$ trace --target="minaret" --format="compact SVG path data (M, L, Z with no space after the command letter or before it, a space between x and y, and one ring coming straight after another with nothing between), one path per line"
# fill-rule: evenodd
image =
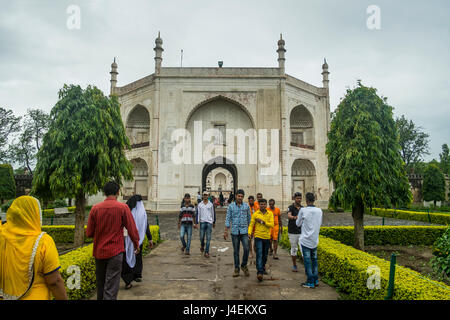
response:
M322 71L323 79L323 86L324 88L328 88L329 86L329 81L328 77L329 73L328 69L328 65L325 58L324 59L324 63L322 66L323 73Z
M110 91L110 95L114 94L115 88L116 88L117 80L117 76L118 74L117 69L117 65L115 57L114 56L114 60L112 64L111 65L111 70L110 75L111 73L111 78L110 83L111 81Z
M282 34L280 34L280 39L278 42L278 51L277 49L278 55L278 67L282 70L282 74L286 73L285 72L285 55L286 49L284 48L285 42L282 38Z
M156 45L154 49L155 53L155 74L159 74L161 70L162 57L162 53L164 50L162 47L162 43L163 43L162 39L160 37L160 32L158 32L158 36L155 40L155 43Z

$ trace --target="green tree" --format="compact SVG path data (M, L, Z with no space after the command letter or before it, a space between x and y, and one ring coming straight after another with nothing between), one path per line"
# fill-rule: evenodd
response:
M0 164L0 200L1 200L0 204L3 204L4 199L10 199L15 198L16 194L16 188L12 165L8 164Z
M12 161L26 167L31 175L33 172L33 168L35 163L37 150L33 143L33 139L32 132L28 128L24 128L19 137L18 136L18 141L15 141L10 145L8 150L9 158Z
M51 111L51 122L48 132L44 135L43 143L37 155L37 163L33 179L32 193L44 200L49 200L57 198L74 198L76 207L75 214L75 231L74 242L76 246L81 245L84 240L85 210L86 196L96 194L108 180L114 180L121 185L123 179L132 180L132 163L125 158L125 148L130 148L130 144L126 135L120 112L117 96L106 97L97 87L88 86L84 91L80 86L70 85L65 85L59 92L59 100Z
M50 116L45 111L38 109L28 109L25 117L23 118L22 131L19 136L10 146L8 150L9 158L16 163L18 163L23 166L27 167L28 171L32 174L36 158L36 154L39 149L44 135L47 131L50 124Z
M445 179L444 175L439 168L437 162L431 162L428 166L424 173L422 189L423 199L426 201L434 201L434 206L436 206L436 201L445 201Z
M330 200L332 206L351 207L355 230L354 247L358 249L364 250L364 235L363 216L365 208L371 208L378 205L390 206L400 204L410 204L412 196L404 165L400 153L397 130L392 114L392 107L386 103L387 98L380 98L377 94L375 88L364 87L358 80L358 86L352 90L348 89L346 95L336 109L328 136L329 140L326 147L326 152L329 161L328 174L334 185L335 190Z
M446 174L450 174L450 161L449 148L447 144L446 143L442 145L442 153L439 154L440 160L440 167L443 173Z
M19 124L21 117L17 117L13 114L12 110L8 110L0 107L0 162L6 162L8 159L7 147L9 143L8 142L10 135L20 130L20 126Z
M417 162L421 161L423 156L429 154L429 141L428 139L429 135L424 132L420 126L416 126L412 120L408 120L402 115L401 117L396 119L396 124L399 134L399 141L401 150L401 154L402 158L405 163L406 167L408 173L416 173L418 172L413 172L414 166Z

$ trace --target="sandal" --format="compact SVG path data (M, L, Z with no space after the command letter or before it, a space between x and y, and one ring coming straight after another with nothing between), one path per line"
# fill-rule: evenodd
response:
M278 256L274 255L273 258L274 259L278 260L279 259Z
M132 284L130 284L132 283L128 284L125 286L125 290L128 290L132 288Z

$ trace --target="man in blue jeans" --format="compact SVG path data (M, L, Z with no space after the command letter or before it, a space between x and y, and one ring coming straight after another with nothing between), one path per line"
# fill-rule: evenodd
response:
M195 208L191 201L190 194L186 193L184 197L183 204L180 210L179 220L178 224L178 228L180 231L180 238L182 245L181 251L188 255L190 254L190 247L192 232L192 227L197 228L197 224L194 224L195 218ZM186 244L185 237L187 234L187 242Z
M203 201L199 203L197 207L197 211L196 220L197 224L200 224L200 236L201 246L200 250L206 258L209 258L209 250L212 230L215 226L216 219L216 215L214 206L208 199L208 193L204 191L203 196ZM206 248L205 245L205 235L206 237Z
M306 201L307 207L301 208L296 221L296 225L302 228L300 239L300 243L302 252L307 280L302 286L308 288L314 288L319 286L318 275L318 267L317 248L319 241L319 237L320 227L322 223L322 216L323 214L321 209L314 206L315 196L311 193L306 193Z
M244 190L239 189L236 194L236 201L229 204L227 211L225 224L224 239L228 239L228 233L231 224L231 231L234 254L234 261L235 269L232 277L239 277L240 266L246 277L249 273L247 265L249 253L249 248L248 229L251 219L250 209L248 204L242 202L245 195ZM243 248L243 256L241 266L239 261L240 245L241 241Z

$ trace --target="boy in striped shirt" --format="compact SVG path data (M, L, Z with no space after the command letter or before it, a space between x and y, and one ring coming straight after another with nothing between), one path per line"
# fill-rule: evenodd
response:
M181 251L188 255L190 254L190 246L192 234L192 226L194 225L194 228L198 228L196 224L194 224L195 219L195 213L196 211L194 205L191 203L190 194L186 193L184 197L184 202L180 209L178 228L180 231L180 239L182 243ZM185 235L187 235L187 243L185 240Z

